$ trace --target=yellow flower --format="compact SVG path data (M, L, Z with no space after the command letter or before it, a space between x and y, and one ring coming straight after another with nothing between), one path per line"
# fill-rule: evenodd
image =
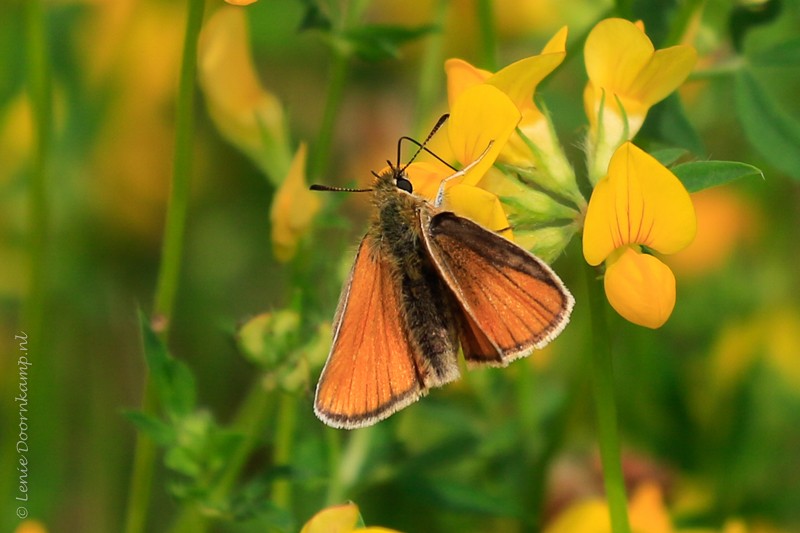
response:
M645 483L638 488L631 498L629 504L629 519L632 530L641 533L673 533L673 528L659 487L652 483ZM611 526L608 505L601 499L592 499L575 504L562 513L545 529L545 533L611 533Z
M21 522L14 531L14 533L47 533L47 529L42 523L37 520L28 519Z
M673 92L689 75L697 59L696 51L690 46L680 45L656 51L641 25L622 19L611 18L599 22L588 35L584 49L584 54L589 81L584 92L584 107L590 122L589 138L590 176L594 182L602 176L612 153L622 142L632 139L639 130L650 108Z
M295 155L285 180L276 193L272 203L271 214L273 251L277 259L284 262L289 261L295 254L299 241L310 226L314 217L320 208L320 200L317 194L309 190L305 178L305 165L307 149L305 143L301 143Z
M606 261L605 290L611 306L627 320L646 327L657 328L664 324L671 314L675 301L675 280L670 268L654 256L643 253L642 246L664 254L676 253L690 244L696 234L696 218L689 194L674 174L652 157L627 141L614 154L609 165L607 176L600 180L594 190L588 206L584 227L583 246L584 257L589 264L596 265Z
M533 98L538 84L562 63L566 55L567 28L563 27L544 47L541 54L520 60L502 69L495 74L475 67L460 59L450 59L445 64L448 80L448 96L451 108L466 88L481 84L487 84L496 87L509 97L522 115L517 129L499 155L498 160L517 167L537 170L537 177L543 187L561 193L574 200L581 206L585 203L578 190L573 171L564 155L549 118L536 105Z
M461 176L446 182L444 201L445 207L474 220L489 229L500 230L510 227L498 196L476 186L492 166L514 130L520 118L519 111L505 94L491 85L476 85L463 91L451 108L451 116L446 126L449 144L455 158L463 165L471 165L483 155L482 159ZM452 170L440 164L420 162L409 165L407 172L416 193L431 200L435 199L442 181L453 174Z
M224 0L228 3L232 5L243 6L249 5L256 2L258 0Z
M375 527L357 528L360 517L359 508L353 503L329 507L319 512L310 519L304 526L300 533L349 533L353 531L357 531L367 533L398 533L394 530L381 527Z
M262 86L255 71L249 49L247 23L244 11L238 8L225 6L217 10L206 23L201 36L198 53L200 84L204 92L209 113L217 127L224 137L256 162L275 185L288 171L291 155L283 109L278 98Z

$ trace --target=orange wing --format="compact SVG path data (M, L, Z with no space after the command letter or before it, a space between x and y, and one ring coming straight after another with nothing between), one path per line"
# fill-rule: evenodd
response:
M420 214L426 249L442 277L455 295L463 311L461 341L465 357L470 364L504 365L517 358L529 355L536 348L541 348L560 333L567 323L574 303L572 296L554 272L540 260L519 246L471 221L449 212L433 214L423 209Z
M334 335L332 348L317 387L315 402L315 412L322 421L333 427L351 429L367 426L385 418L419 398L424 391L401 317L398 289L394 285L389 265L372 238L368 236L362 240L348 281L342 293L334 322Z

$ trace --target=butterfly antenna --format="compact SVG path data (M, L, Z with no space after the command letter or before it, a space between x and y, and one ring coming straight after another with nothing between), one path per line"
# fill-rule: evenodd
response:
M319 184L312 184L308 189L316 191L339 192L372 192L373 189L369 188L351 188L331 186Z
M422 143L410 137L406 136L401 137L398 141L397 152L397 166L401 171L406 169L416 158L422 151L425 151L450 168L456 170L452 166L426 147L426 145L436 133L449 118L449 114L444 114L439 119ZM400 167L401 149L403 140L406 140L414 144L419 148L417 150L406 164Z

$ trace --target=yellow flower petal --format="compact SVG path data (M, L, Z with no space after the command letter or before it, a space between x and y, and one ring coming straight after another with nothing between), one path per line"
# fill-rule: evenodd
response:
M650 61L640 72L628 89L626 96L643 103L648 108L664 99L684 82L691 72L697 60L697 54L694 48L684 45L678 45L672 47L656 51Z
M497 196L487 191L477 187L463 184L458 184L448 188L445 197L445 208L449 209L464 217L468 218L493 231L505 230L500 233L506 238L513 239L509 224L501 203Z
M500 90L490 85L482 84L470 87L461 94L451 108L451 115L448 125L448 135L451 147L458 161L465 165L472 163L492 145L481 161L466 174L463 183L474 186L492 165L515 129L520 119L520 114L513 102Z
M232 5L243 6L249 5L256 2L258 0L224 0L228 3Z
M551 40L545 48L547 52L540 55L532 56L515 62L502 69L489 78L486 82L498 88L506 94L523 114L526 109L536 108L532 98L539 83L562 63L566 55L565 45L567 32L567 28L563 27Z
M475 85L482 83L490 77L492 73L486 70L480 69L461 59L455 58L445 60L445 70L447 78L448 102L450 108L452 108L455 102L464 90Z
M320 207L320 200L317 194L309 190L305 178L305 165L307 148L305 143L301 143L293 160L290 169L286 178L274 197L271 212L273 250L277 259L284 262L289 260L294 256L299 240L307 230Z
M628 245L613 254L608 262L604 279L605 291L610 304L619 314L632 323L654 329L661 327L668 319L675 305L676 295L675 279L669 267L653 256L640 253Z
M610 533L611 529L610 517L608 509L606 504L599 500L590 500L573 505L563 512L545 529L545 533Z
M406 173L412 184L414 194L424 197L429 201L433 201L437 194L442 181L453 173L453 171L441 163L435 162L415 162L406 167Z
M589 264L596 265L603 261L613 250L628 244L641 244L665 254L675 253L688 245L696 234L696 218L689 194L677 178L654 158L628 141L616 150L610 162L607 176L598 182L590 200L585 220L583 240L584 256Z
M282 106L276 96L263 88L255 71L249 48L248 30L245 12L238 8L227 6L219 9L208 19L202 31L198 52L199 79L210 114L216 126L226 139L253 159L267 174L276 185L287 172L291 159L291 154Z
M636 489L629 502L629 512L630 524L633 531L639 531L649 533L673 533L673 527L663 500L663 495L660 487L655 482L645 482Z
M349 533L354 530L359 518L359 510L357 506L352 503L325 508L316 514L307 522L300 533Z
M631 123L637 125L630 128L632 138L649 108L675 90L687 77L696 62L696 51L690 46L680 45L657 51L641 27L624 19L611 18L602 21L595 26L587 37L584 52L590 90L585 93L585 106L591 122L595 124L600 100L604 95L606 107L620 115L615 96L621 100Z
M541 54L545 54L565 52L566 48L566 42L568 34L568 26L562 26L543 48Z
M596 86L618 94L626 94L626 89L631 86L640 72L651 59L655 50L650 40L645 33L629 21L617 18L610 18L600 22L589 32L584 47L584 54L587 73L592 83Z

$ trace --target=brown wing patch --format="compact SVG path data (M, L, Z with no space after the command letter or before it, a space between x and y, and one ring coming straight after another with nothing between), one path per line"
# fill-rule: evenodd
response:
M462 340L466 360L476 364L504 364L545 345L562 331L569 319L574 300L561 281L546 264L522 248L468 220L448 212L431 215L423 211L421 215L425 243L432 260L448 285L453 291L466 316ZM497 348L499 359L488 356L486 347L487 342ZM485 338L481 338L476 332L482 332Z
M462 350L466 361L478 364L485 364L497 366L503 366L503 362L501 350L492 342L480 328L471 316L462 312L460 327L460 338Z
M315 402L315 412L320 419L330 426L349 429L367 426L387 417L399 409L418 399L424 391L418 378L418 374L400 315L398 291L394 285L388 263L368 235L362 241L349 280L343 291L335 320L333 345L317 387Z

